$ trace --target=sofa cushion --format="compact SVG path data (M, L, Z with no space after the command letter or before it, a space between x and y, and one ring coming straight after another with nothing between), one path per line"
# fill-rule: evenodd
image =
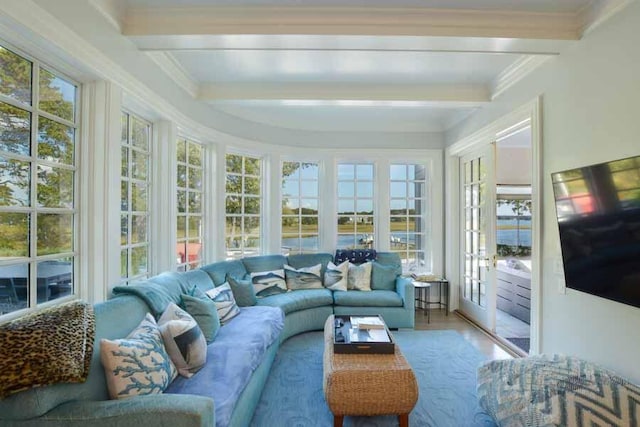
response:
M395 291L381 290L373 290L369 292L350 291L344 292L334 292L333 296L335 305L342 306L367 307L403 307L403 300Z
M196 287L204 292L213 288L215 285L210 275L203 270L195 269L180 274L182 280L186 282L190 288Z
M286 262L286 258L282 255L264 255L262 256L247 257L242 259L242 261L248 273L259 272L277 270L283 269ZM240 277L242 276L235 275L235 277Z
M221 324L218 313L216 303L205 295L204 294L200 297L183 294L182 297L182 305L189 314L194 318L201 330L205 338L207 344L213 342L220 328Z
M287 264L296 269L299 269L305 267L309 267L317 264L321 264L321 277L324 277L325 272L328 264L333 260L333 256L329 253L310 253L308 254L292 254L287 257Z
M138 327L131 332L126 338L113 340L101 339L101 360L103 365L110 397L112 399L119 399L139 395L155 394L162 393L176 376L177 370L166 352L160 332L153 316L147 314Z
M371 285L371 289L376 290L395 290L395 283L397 275L397 268L392 265L385 265L375 261L372 262Z
M637 424L637 415L640 408L640 387L629 382L610 371L586 361L574 357L558 355L542 355L525 358L492 361L478 368L478 397L480 405L500 426L587 426L600 425L625 427Z
M206 352L207 344L204 336L200 328L194 318L185 311L173 303L170 303L165 311L158 321L158 325L164 342L166 351L177 369L179 374L189 378L206 363Z
M222 284L226 281L227 275L238 278L243 278L248 272L241 260L231 260L229 261L222 261L201 267L200 270L205 271L212 279L215 285L218 286Z
M207 364L191 378L178 377L167 389L164 393L190 394L211 397L215 403L215 416L216 424L222 426L229 425L232 413L240 395L250 380L253 373L264 359L265 354L270 346L276 344L284 327L284 315L282 310L276 308L255 306L242 308L241 313L236 319L221 329L215 341L207 347Z
M257 299L252 281L249 279L245 279L235 278L228 275L227 280L230 286L235 299L239 307L252 306L256 305Z
M259 299L258 306L266 306L279 307L283 310L285 314L310 308L326 306L331 306L333 302L332 292L327 289L308 289L289 292L285 294L274 295Z
M284 266L286 282L287 287L289 290L312 289L323 289L321 274L322 265L318 263L316 265L308 267L302 267L298 269L292 267L288 265Z
M402 263L399 254L395 252L378 252L376 255L376 259L375 261L383 265L387 266L391 266L395 267L396 271L396 275L401 275L403 271L402 268Z
M240 313L240 311L236 303L230 287L228 283L223 283L225 284L216 287L206 292L206 296L213 300L217 307L219 319L222 325L226 324Z
M135 282L131 284L113 287L113 295L131 294L143 299L151 309L153 314L157 319L164 312L168 304L172 302L178 304L181 302L181 295L190 291L190 287L187 282L182 278L180 273L172 272L167 272L151 278L147 281Z
M331 289L333 291L347 291L348 287L348 277L349 261L345 261L337 266L331 262L328 265L324 277L324 285L327 289Z
M349 264L348 277L348 289L363 291L371 291L371 279L372 263L368 262L360 265L356 265L350 262Z
M256 297L260 298L276 294L288 292L287 291L284 268L281 269L279 269L268 271L263 271L251 272L250 274Z

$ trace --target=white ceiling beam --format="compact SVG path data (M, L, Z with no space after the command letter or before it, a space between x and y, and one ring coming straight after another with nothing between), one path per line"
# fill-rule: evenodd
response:
M579 39L583 23L577 13L540 13L513 11L458 10L448 9L351 7L234 7L200 6L194 7L129 8L123 18L122 31L125 36L136 36L238 34L262 34L351 35L481 37L539 39L574 40Z
M259 100L328 100L383 101L414 101L429 104L440 104L445 107L459 106L461 107L478 106L491 101L490 89L483 85L419 85L333 84L292 84L288 83L278 84L219 84L209 83L200 85L198 99L209 102L218 101Z

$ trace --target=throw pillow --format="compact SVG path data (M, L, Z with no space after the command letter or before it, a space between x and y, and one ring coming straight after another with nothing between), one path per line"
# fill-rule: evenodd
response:
M313 266L296 269L288 265L284 265L286 280L286 285L289 290L308 289L322 289L321 271L322 265L318 264Z
M231 289L229 283L226 282L221 285L209 290L204 293L216 304L219 318L222 325L227 323L240 313L240 310L236 303Z
M348 281L349 261L345 261L340 264L336 265L331 262L328 263L324 278L324 286L329 289L335 291L347 291L348 285Z
M207 297L200 298L184 294L180 297L182 298L182 303L187 312L195 319L203 334L208 345L213 342L221 325L220 320L215 302Z
M271 295L283 293L287 292L284 269L270 271L254 272L250 273L251 279L254 287L255 293L257 297L265 297Z
M360 265L356 265L351 263L350 262L348 270L348 289L364 291L371 291L371 280L372 262L366 262Z
M30 314L0 325L0 399L28 388L58 383L81 383L88 378L93 351L95 332L95 318L92 304L80 301L75 301L58 305Z
M177 371L165 349L161 334L152 315L148 312L146 316L141 322L125 339L110 340L106 339L101 340L100 356L105 372L107 385L111 399L119 399L138 395L157 394L162 393L176 376Z
M170 303L165 311L159 319L158 323L164 342L166 350L177 369L179 374L188 378L200 369L206 362L206 356L207 346L205 338L200 328L195 320L185 311L180 308L174 303Z
M373 290L395 290L395 283L397 276L397 267L392 265L385 265L380 263L376 261L372 261L371 288Z
M227 275L227 281L230 286L235 299L238 306L243 307L249 306L253 306L257 304L257 300L253 285L251 280L238 279L231 276Z

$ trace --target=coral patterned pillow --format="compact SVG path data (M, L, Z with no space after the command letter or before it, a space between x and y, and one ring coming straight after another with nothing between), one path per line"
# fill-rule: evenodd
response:
M110 399L120 399L138 395L157 394L162 393L177 375L176 369L165 349L162 337L158 327L152 315L148 313L137 328L132 331L127 338L114 340L102 339L100 351L101 359L105 372Z

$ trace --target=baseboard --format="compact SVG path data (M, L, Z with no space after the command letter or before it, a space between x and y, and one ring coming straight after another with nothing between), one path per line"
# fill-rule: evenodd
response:
M518 358L526 357L529 356L520 349L511 343L497 335L488 330L471 319L458 310L454 310L453 313L463 320L472 325L478 329L482 332L502 349L513 357Z

